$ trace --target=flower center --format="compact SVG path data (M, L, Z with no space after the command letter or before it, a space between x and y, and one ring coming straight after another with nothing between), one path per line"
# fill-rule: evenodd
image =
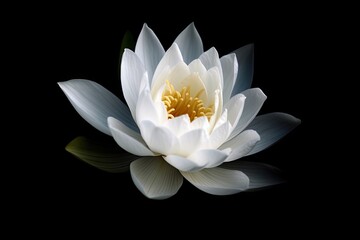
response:
M175 90L173 85L167 80L166 81L167 86L162 95L162 100L164 104L168 114L168 120L173 118L184 114L188 114L191 122L198 117L205 116L210 120L210 118L213 114L213 105L207 106L209 107L204 107L204 102L198 97L205 91L203 89L196 93L195 96L191 96L191 90L190 86L184 87L179 91Z

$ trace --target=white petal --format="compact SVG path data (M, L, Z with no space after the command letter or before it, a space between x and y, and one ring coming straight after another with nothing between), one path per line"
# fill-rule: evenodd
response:
M208 70L214 67L217 67L219 71L220 75L221 83L221 88L223 85L223 72L221 64L217 50L213 47L207 51L202 54L199 58L205 67Z
M213 104L215 100L216 89L217 90L219 90L219 98L221 95L220 103L222 107L222 90L221 86L220 73L218 68L214 67L214 68L209 69L206 74L204 79L202 79L208 96L208 102L205 103L208 105ZM222 112L221 110L221 112L220 115Z
M183 84L184 79L190 75L190 71L188 66L183 62L178 62L180 63L177 63L169 74L168 77L169 82L174 85L175 89L181 89L180 86L184 86L184 82Z
M229 138L230 139L236 136L237 135L246 128L251 121L255 118L261 108L267 97L266 96L262 91L261 89L257 88L253 88L251 89L245 90L245 91L241 93L246 97L245 103L243 107L243 111L241 116L235 128L232 132Z
M231 149L218 150L216 149L201 149L189 156L189 158L193 160L194 161L199 161L201 160L206 162L205 167L206 168L212 168L218 166L223 163L226 158L228 157L231 151Z
M190 86L191 96L193 96L203 89L205 89L205 92L201 94L199 98L203 100L203 101L207 99L207 94L204 83L198 73L191 73L188 66L183 62L179 62L174 68L168 76L167 79L173 85L176 90L181 92L182 88Z
M178 155L168 155L163 157L168 163L176 168L181 171L188 172L200 171L204 168L208 168L217 166L221 164L226 158L229 154L230 150L225 150L221 151L213 149L201 149L187 157L183 157Z
M137 41L135 48L135 52L139 57L143 63L148 74L150 81L152 80L153 74L157 66L161 59L164 55L165 52L160 42L154 32L145 24L144 24L140 34Z
M207 70L200 60L201 59L196 59L192 61L188 66L191 72L196 73L198 73L201 79L204 79L205 77L205 73L206 75Z
M191 129L200 129L198 128L204 129L208 131L210 126L207 117L203 116L201 117L199 117L193 120L190 124Z
M226 162L232 161L240 158L247 155L256 145L260 140L260 136L259 135L256 131L252 130L246 130L238 135L234 138L220 146L220 150L221 149L231 148L233 150L225 161Z
M248 176L250 180L249 189L254 189L266 187L278 184L284 183L286 181L281 177L281 173L279 169L273 166L267 164L255 162L237 161L232 162L223 164L221 168L236 170L244 172Z
M160 127L156 126L153 122L145 120L146 121L141 122L139 126L141 131L141 134L143 138L149 147L153 152L162 153L160 154L166 155L174 153L174 152L177 153L180 145L178 140L177 138L168 128L164 127Z
M210 119L209 123L210 129L211 130L212 130L221 114L222 110L221 94L219 90L216 90L215 92L215 96L213 104L214 104L214 112Z
M231 127L230 123L228 122L227 115L227 111L226 108L222 115L218 120L212 132L211 133L209 140L209 144L208 147L211 148L216 149L225 142L225 141L228 137L230 133Z
M256 131L260 135L261 139L255 146L247 155L250 155L256 153L265 149L273 144L290 132L293 129L301 123L301 120L294 117L285 113L275 112L258 116L250 123L247 129L252 129Z
M183 178L179 172L168 164L160 157L145 157L137 160L131 163L130 168L131 176L134 183L139 190L147 197L151 199L165 199L170 197L176 194L180 188L183 182Z
M147 78L146 71L141 61L137 55L129 49L125 49L122 57L121 68L121 83L124 97L129 107L131 112L134 119L136 119L136 104L138 100L141 82L143 77Z
M230 153L230 149L219 150L215 149L201 149L190 155L191 156L187 157L195 162L202 162L203 168L210 168L215 167L223 163L223 161L227 158ZM202 170L200 169L193 169L192 171L198 170Z
M152 156L157 155L150 151L149 149L139 133L135 132L127 127L119 121L113 117L109 117L108 120L108 124L111 131L113 137L120 147L129 152L135 155L140 156Z
M174 42L178 44L178 45L180 49L183 56L185 62L188 63L197 58L203 53L203 44L200 36L195 27L194 23L192 23L186 27L179 35Z
M228 121L228 113L227 109L225 109L222 114L220 118L218 119L217 120L213 130L214 130L222 125Z
M82 117L95 128L102 132L111 136L111 134L107 122L107 117L112 116L120 120L128 127L138 132L138 129L127 106L117 97L109 91L100 85L92 81L81 79L75 79L58 83L61 88L73 106Z
M174 167L175 168L179 170L187 172L188 171L197 171L204 168L205 164L205 162L203 161L196 162L191 159L177 155L166 155L168 156L163 156L163 157L166 161L168 163Z
M194 152L200 148L205 148L208 140L208 135L205 129L196 129L187 132L180 136L179 138L181 154L183 156L187 156Z
M227 109L228 109L228 120L230 123L232 127L232 131L238 124L239 120L242 115L244 107L244 105L246 101L246 97L242 94L238 94L234 96L225 104L224 108Z
M158 124L163 121L167 118L167 113L164 105L162 102L154 103L151 95L149 90L146 87L141 93L138 99L137 105L136 108L136 120L138 124L143 121L146 120L152 121L156 124Z
M164 126L166 127L171 131L172 131L174 135L179 136L183 135L186 132L190 131L190 119L188 115L186 114L179 116L172 119L165 121Z
M232 91L232 96L233 96L251 87L252 82L253 78L253 74L254 52L254 44L248 44L234 51L236 55L238 62L238 73L237 77L236 82Z
M151 93L153 97L154 100L158 100L159 98L157 97L161 96L160 99L161 99L163 91L166 86L166 80L169 80L169 75L173 69L174 68L170 68L170 66L164 66L164 67L160 73L159 74L158 73L155 81L153 78L153 80L151 88Z
M163 57L160 61L157 67L153 76L151 87L151 89L155 89L156 90L160 88L164 83L164 79L159 77L162 73L163 71L167 69L171 69L180 62L184 62L179 48L177 44L173 43L171 47L168 49Z
M198 172L181 172L182 175L192 184L199 189L207 193L215 195L228 195L237 193L248 189L249 185L249 178L243 173L239 171L220 168L212 168L210 169L204 169Z
M231 94L235 84L238 72L238 64L235 52L224 56L220 58L220 61L222 66L224 81L223 91L223 95L224 103L228 102L231 96Z

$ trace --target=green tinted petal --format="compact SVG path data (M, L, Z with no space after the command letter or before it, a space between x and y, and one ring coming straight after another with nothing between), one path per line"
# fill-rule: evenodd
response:
M110 142L98 141L79 136L70 142L65 148L69 152L81 160L95 167L105 171L114 173L123 172L129 170L130 163L134 160L138 158L138 156L133 155L123 150L114 142Z

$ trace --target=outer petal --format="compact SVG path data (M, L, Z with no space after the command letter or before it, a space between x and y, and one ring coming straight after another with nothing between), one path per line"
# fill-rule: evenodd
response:
M129 153L120 148L112 139L109 139L109 142L105 141L98 141L80 136L71 141L64 149L83 161L99 169L109 172L115 173L128 171L131 162L137 159L138 157Z
M82 117L95 128L106 134L111 135L107 122L107 117L112 116L120 120L128 127L138 132L138 129L127 106L117 97L109 91L100 85L92 81L80 79L74 79L64 82L58 82L59 85L73 106Z
M246 155L250 155L256 153L265 149L273 144L283 137L293 129L301 123L301 120L294 117L285 113L275 112L272 113L261 115L255 118L249 125L246 129L252 129L256 131L260 135L261 139L251 151Z
M248 176L250 180L249 189L256 189L270 186L286 182L284 178L282 178L281 173L279 169L273 166L267 164L255 162L239 161L234 161L230 163L225 163L220 167L222 168L236 170L244 172Z
M178 45L180 49L183 56L185 62L188 64L193 60L199 57L203 52L203 44L200 36L195 27L194 23L192 23L186 27L179 35L174 42L178 44Z
M228 122L227 115L227 110L226 108L222 115L217 121L212 131L210 136L209 141L208 147L211 148L216 149L225 142L225 141L228 137L230 133L231 128L231 124Z
M246 90L241 93L246 96L245 105L244 105L242 114L235 128L232 132L229 138L230 139L231 139L236 136L245 129L248 125L256 116L260 110L267 97L266 96L262 91L261 89L257 88L254 88Z
M238 72L238 64L236 56L236 54L234 53L223 56L220 60L223 72L224 82L223 91L223 95L224 103L227 103L229 100L237 78Z
M139 190L147 197L153 199L165 199L170 197L176 194L180 188L183 182L183 178L179 172L168 164L160 157L146 157L133 161L130 166L131 176L134 183Z
M234 96L225 104L224 108L227 109L228 109L228 120L230 123L232 127L232 130L237 126L241 116L242 116L243 111L245 102L246 102L246 97L242 94L238 94Z
M120 147L129 152L135 155L140 156L152 156L157 155L150 151L149 149L139 133L135 132L127 127L119 121L113 117L109 117L108 120L108 124L111 131L113 137Z
M229 149L221 151L213 149L201 149L187 157L182 157L178 155L168 155L163 158L170 164L181 171L187 172L191 172L198 171L204 168L214 167L219 165L226 159L230 152Z
M259 135L256 131L252 130L246 130L238 135L234 138L220 146L220 149L232 148L232 152L231 153L225 161L226 162L232 161L240 158L247 155L255 146L258 141L260 140L260 136Z
M149 82L148 77L145 73L146 71L141 61L137 55L129 49L125 49L122 57L121 68L121 81L124 97L129 107L131 112L134 119L136 119L136 104L138 100L141 82L143 77L148 78L145 80Z
M254 52L254 44L248 44L234 51L236 55L238 62L238 67L239 65L237 79L234 87L232 91L232 96L243 91L247 89L251 86L253 78L253 74Z
M192 184L199 189L207 193L215 195L228 195L237 193L248 189L249 185L249 178L243 173L239 171L220 168L212 168L210 169L204 169L198 172L181 172L182 175Z
M144 24L140 34L137 41L135 48L135 52L139 57L144 65L149 77L150 81L152 80L153 74L157 66L161 59L164 55L165 52L160 42L154 32L145 24Z

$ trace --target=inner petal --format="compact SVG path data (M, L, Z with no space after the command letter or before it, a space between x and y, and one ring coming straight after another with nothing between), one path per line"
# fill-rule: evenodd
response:
M189 115L190 121L192 121L199 117L205 116L209 121L214 111L214 103L207 106L204 105L204 100L207 100L201 95L206 95L205 88L197 88L194 94L192 91L192 86L188 85L187 86L183 86L179 89L176 89L173 84L171 84L169 80L166 80L166 85L163 92L162 96L162 100L164 104L168 114L168 120L185 114ZM196 75L191 74L188 78L196 78ZM192 81L183 81L189 83Z

